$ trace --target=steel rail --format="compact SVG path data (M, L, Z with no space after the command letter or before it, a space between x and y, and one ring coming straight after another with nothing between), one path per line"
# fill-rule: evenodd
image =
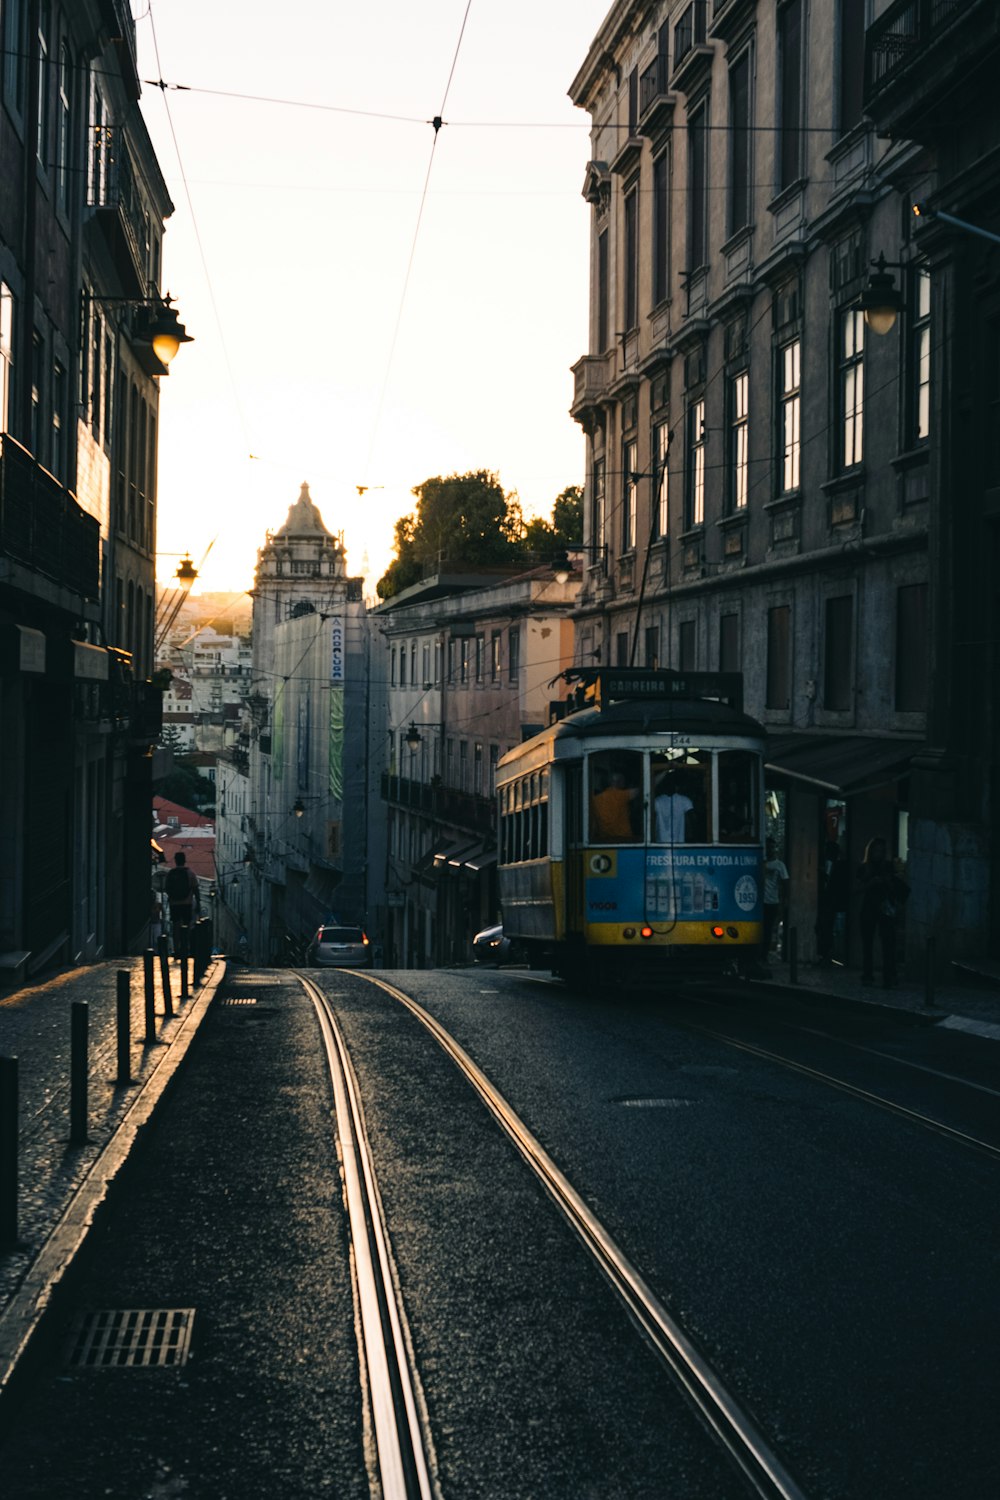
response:
M380 1488L371 1487L383 1500L433 1500L437 1492L431 1481L430 1436L419 1414L407 1343L395 1292L395 1280L385 1232L380 1198L364 1126L357 1083L343 1037L326 995L310 980L298 975L318 1015L332 1081L360 1312L362 1352L368 1378L368 1389L377 1454Z
M709 1038L807 1077L940 1135L954 1142L1000 1160L1000 1148L927 1115L808 1065L788 1058L759 1045L729 1035L712 1027L672 1017L670 1022L680 1029Z
M671 1374L762 1500L807 1500L806 1495L768 1443L752 1418L741 1408L712 1367L655 1296L650 1287L508 1103L449 1032L413 998L386 981L364 972L360 976L399 1001L422 1023L465 1076L552 1197L626 1306L629 1313L666 1365Z
M900 1057L876 1047L872 1047L815 1026L809 1026L782 1016L781 1024L788 1030L832 1042L846 1050L854 1051L886 1061L896 1068L917 1072L949 1082L970 1090L987 1094L1000 1100L1000 1091L992 1087L913 1059ZM724 995L714 994L706 998L705 994L689 992L683 996L686 1003L698 1006L713 1006L731 1011L733 1007L732 998L727 999Z

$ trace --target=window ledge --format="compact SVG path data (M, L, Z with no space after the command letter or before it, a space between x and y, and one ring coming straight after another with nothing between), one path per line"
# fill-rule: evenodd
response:
M808 177L800 177L783 190L767 204L767 210L773 214L778 213L792 202L805 191L809 181Z
M714 524L722 531L732 530L747 524L748 514L748 507L744 506L726 514L718 519Z
M900 452L896 457L890 460L892 467L898 472L928 464L930 460L930 447L928 441L919 446Z
M865 482L865 471L862 464L857 467L826 481L820 485L821 492L826 495L836 495L849 490L862 487Z
M778 512L784 509L790 509L801 505L803 498L803 490L799 488L785 494L779 495L764 503L763 509L767 512Z

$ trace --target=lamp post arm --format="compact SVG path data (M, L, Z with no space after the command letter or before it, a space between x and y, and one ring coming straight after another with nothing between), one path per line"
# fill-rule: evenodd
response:
M954 227L985 239L995 244L1000 244L1000 235L942 210L921 208L919 216L928 219L937 219Z

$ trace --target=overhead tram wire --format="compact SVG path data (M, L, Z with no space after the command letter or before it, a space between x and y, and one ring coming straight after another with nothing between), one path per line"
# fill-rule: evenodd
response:
M445 107L454 75L471 6L472 0L467 1L439 112L430 122L433 129L433 137L399 304L372 428L365 471L370 473L400 329L422 220L426 201L439 133L442 126Z
M164 107L184 190L195 238L227 368L234 401L248 453L252 446L242 406L205 251L194 208L190 187L180 151L179 144L167 97L167 85L162 82L162 63L160 57L152 0L149 0L148 15L151 36L158 69L161 75L161 82L155 86L159 88L163 97Z
M609 121L599 124L588 121L443 119L443 112L433 119L417 116L400 115L387 111L367 110L309 100L257 95L233 90L222 90L168 81L161 79L142 79L143 84L164 91L186 93L289 108L310 110L419 126L430 124L445 125L454 129L514 129L629 132L628 122ZM803 135L841 135L840 127L832 125L799 125L792 133ZM739 128L752 134L776 134L788 132L789 126L755 124ZM734 127L725 123L707 123L700 127L709 132L729 131Z

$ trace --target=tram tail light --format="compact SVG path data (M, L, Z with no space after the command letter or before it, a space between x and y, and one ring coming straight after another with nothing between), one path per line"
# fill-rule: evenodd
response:
M647 925L642 927L640 930L640 936L644 939L650 939L653 935L653 931L652 927Z
M712 935L717 939L722 938L725 934L725 929L721 926L716 925L711 928Z

